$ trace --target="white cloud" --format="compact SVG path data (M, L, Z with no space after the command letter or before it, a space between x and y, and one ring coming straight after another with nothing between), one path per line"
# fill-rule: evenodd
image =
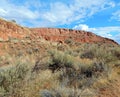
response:
M109 38L113 39L120 43L120 26L112 26L104 27L100 27L92 28L85 24L78 24L80 25L75 25L77 26L73 27L73 29L82 30L90 31L98 35Z
M95 14L96 13L105 9L111 8L115 6L115 3L110 0L91 0L93 1L87 0L70 0L70 2L59 0L52 0L55 2L51 2L51 0L47 0L47 3L46 1L38 0L35 1L29 0L17 1L13 0L1 0L0 3L0 16L7 19L14 19L19 23L21 24L30 23L35 26L56 26L73 23L74 22L79 20L80 21L85 19ZM43 24L43 22L44 22L46 23ZM42 23L40 23L41 21ZM18 3L15 3L16 2ZM20 3L21 2L23 3Z
M120 44L120 33L113 38Z
M29 8L28 7L28 6L23 5L25 4L18 6L15 4L10 3L8 0L1 0L0 3L0 16L7 19L12 20L10 19L15 19L18 23L23 24L24 21L31 21L36 19L39 18L39 12L35 11L33 11Z
M120 10L117 11L112 14L113 16L112 15L111 19L117 19L115 20L120 21Z
M89 28L89 30L101 36L113 39L117 41L116 35L117 37L119 32L120 34L120 29L119 31L120 27L120 26L110 26L108 27L103 27L93 28ZM116 33L116 34L115 35L115 33Z
M7 13L4 9L0 8L0 12L1 16L3 16L7 14Z
M78 24L80 25L76 25L73 29L78 29L88 31L89 29L88 25L84 24Z
M51 21L49 22L57 24L61 25L64 24L68 24L70 23L78 20L87 18L93 15L98 12L108 8L111 8L115 6L115 3L113 2L110 1L112 0L92 0L92 2L89 0L74 0L73 3L72 3L68 5L61 2L56 2L51 4L50 9L51 10L47 10L49 11L43 13L42 18L46 20L47 21Z
M55 2L57 3L52 3L50 6L50 10L49 11L44 13L43 15L43 19L45 19L53 23L66 23L70 20L67 20L72 16L73 12L71 11L67 5L60 2Z

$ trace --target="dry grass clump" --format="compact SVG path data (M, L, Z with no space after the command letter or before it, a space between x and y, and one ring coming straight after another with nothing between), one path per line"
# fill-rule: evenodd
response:
M54 50L50 50L52 51L49 51L51 58L51 63L49 64L54 65L55 64L60 66L61 67L71 67L74 63L74 57L71 56L71 55L64 53L60 51Z
M26 77L28 73L29 69L28 69L27 65L23 64L19 64L14 67L11 67L7 69L1 69L0 72L0 90L1 88L0 95L2 96L6 96L7 97L8 94L9 96L15 93L16 91L17 90L23 85L24 81L23 81Z
M48 89L42 90L40 92L40 97L95 97L97 93L96 94L94 90L90 88L86 89L77 89L73 88L59 87L54 88L56 89L46 90Z
M96 45L92 45L90 46L86 49L84 49L84 50L80 56L80 58L87 58L92 59L92 60L96 58L96 59L101 60L103 60L107 63L117 60L117 58L115 58L119 56L119 51L116 50L116 47L109 47ZM116 56L115 53L115 52L117 52Z

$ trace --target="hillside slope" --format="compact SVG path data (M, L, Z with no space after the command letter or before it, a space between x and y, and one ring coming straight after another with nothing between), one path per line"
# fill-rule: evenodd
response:
M88 32L79 30L66 29L52 28L32 28L22 27L16 23L7 21L0 18L0 79L0 97L44 97L48 96L53 97L119 97L120 91L120 45L112 39L105 38L94 34L92 32Z
M41 36L45 39L51 41L60 41L64 42L64 41L69 39L73 40L77 42L84 43L106 43L113 44L117 44L114 40L106 38L104 38L100 36L96 35L91 32L84 31L80 30L64 29L52 28L32 28L31 31L34 32L35 36Z
M98 43L96 42L105 43L113 44L117 45L117 43L113 40L99 36L96 35L91 32L89 32L78 30L66 29L50 28L30 28L22 27L18 25L15 23L11 22L1 19L0 20L0 41L6 41L12 38L13 40L13 38L20 39L28 37L34 39L42 37L43 38L46 40L51 41L59 41L57 42L61 41L63 42L68 39L74 40L74 41L82 43Z
M11 38L19 38L17 39L22 38L28 36L30 34L30 30L24 27L22 27L13 22L5 21L7 20L0 19L0 40L3 41L1 40L5 41L9 40Z

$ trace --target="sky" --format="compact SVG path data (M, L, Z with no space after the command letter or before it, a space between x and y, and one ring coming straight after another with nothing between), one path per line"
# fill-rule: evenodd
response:
M0 17L9 20L14 20L19 24L22 26L31 27L44 27L61 28L65 28L81 30L90 31L98 35L109 38L113 39L119 43L120 43L120 0L0 0Z

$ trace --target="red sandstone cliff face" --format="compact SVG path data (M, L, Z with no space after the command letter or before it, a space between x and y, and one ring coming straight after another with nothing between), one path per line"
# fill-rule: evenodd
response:
M27 37L25 36L30 34L30 31L26 28L20 26L14 23L6 21L2 19L0 19L0 40L4 40L5 41L10 39L11 38L20 38Z
M10 38L14 38L21 39L26 37L30 37L32 39L36 39L40 37L44 38L45 40L52 41L61 41L63 42L68 39L72 39L74 41L82 43L94 43L98 42L102 43L117 44L116 42L110 39L101 37L94 34L90 32L82 31L78 30L66 29L44 28L28 28L22 27L16 24L16 23L5 21L7 20L0 19L0 41L6 41L10 39Z
M96 42L104 43L117 44L115 41L110 39L101 37L94 34L93 33L79 30L65 29L48 28L32 28L31 31L33 32L35 36L40 36L47 40L52 41L63 41L63 42L68 39L71 39L77 42L84 43L98 43Z

